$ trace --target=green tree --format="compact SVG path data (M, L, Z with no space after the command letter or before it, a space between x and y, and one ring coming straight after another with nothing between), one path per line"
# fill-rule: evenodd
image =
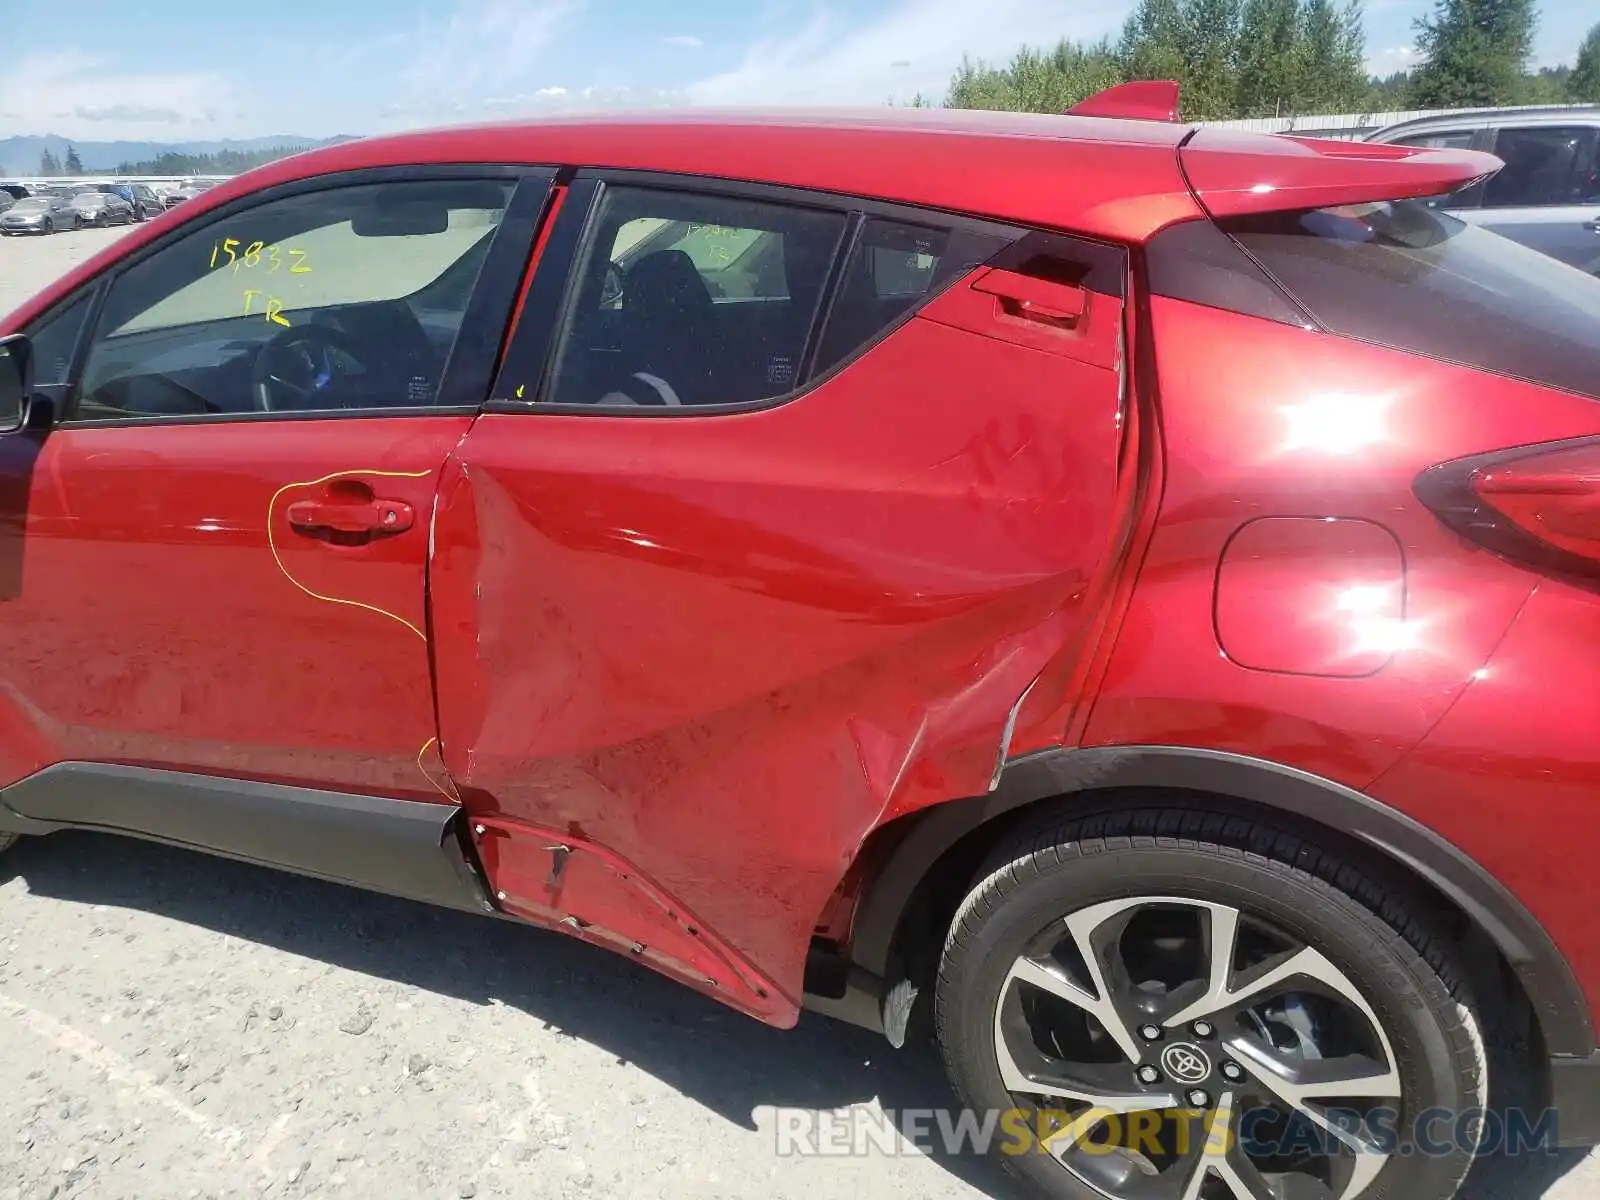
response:
M1006 67L994 67L982 61L964 60L952 80L946 103L950 107L1059 114L1089 95L1122 80L1116 54L1106 42L1085 46L1064 40L1051 50L1022 47Z
M47 177L54 177L62 174L62 164L47 146L41 154L39 166L39 175Z
M1189 119L1225 119L1234 116L1238 87L1241 0L1185 0L1180 15L1181 39L1183 66L1179 76L1183 113Z
M1364 67L1365 38L1360 0L1351 0L1341 8L1332 0L1306 0L1299 15L1295 68L1297 78L1293 101L1297 111L1303 113L1337 113L1361 107L1366 101L1371 86Z
M1581 45L1575 66L1567 82L1567 93L1572 101L1583 103L1600 103L1600 24L1596 24L1588 33Z
M1525 68L1532 46L1536 20L1532 0L1438 0L1434 15L1417 20L1418 42L1424 61L1412 74L1411 101L1420 107L1487 107L1515 104L1524 98L1528 90Z
M1563 65L1554 67L1544 67L1524 78L1521 102L1528 104L1562 105L1568 102L1571 95L1571 80L1574 70L1572 66Z
M84 167L80 157L74 146L68 143L65 160L63 166L63 173L72 176L80 176L84 174Z
M1124 78L1131 80L1181 80L1185 70L1184 40L1186 32L1185 14L1179 0L1140 0L1125 24L1117 52Z
M281 145L255 151L224 150L214 154L186 155L173 152L164 153L153 159L119 164L116 174L125 175L172 175L236 174L308 149L311 145L300 143ZM351 140L346 137L336 137L314 144L329 145Z
M1408 71L1398 71L1386 76L1372 78L1369 82L1369 91L1365 106L1375 112L1400 111L1407 105L1411 86L1410 75Z
M1266 117L1291 114L1295 110L1299 79L1300 14L1298 0L1246 0L1241 13L1238 88L1234 111L1241 117Z

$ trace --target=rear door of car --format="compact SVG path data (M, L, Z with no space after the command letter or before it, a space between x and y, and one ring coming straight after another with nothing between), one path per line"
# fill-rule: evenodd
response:
M793 1017L810 929L865 835L885 816L943 797L984 793L1007 751L1021 701L1040 674L1073 662L1113 534L1123 430L1125 254L1117 248L937 212L697 177L580 172L560 204L489 406L462 443L442 480L431 591L443 757L476 819L486 868L507 909L631 952L664 972L774 1021Z
M1600 274L1600 121L1499 127L1489 149L1505 162L1505 167L1485 185L1481 206L1476 211L1459 213L1465 219L1593 274Z

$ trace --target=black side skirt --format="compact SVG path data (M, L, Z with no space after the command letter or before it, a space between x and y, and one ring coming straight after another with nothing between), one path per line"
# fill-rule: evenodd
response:
M495 910L462 829L463 811L459 804L407 801L121 765L69 762L53 765L0 792L0 832L45 833L68 828L99 830L158 841L451 908L490 913Z

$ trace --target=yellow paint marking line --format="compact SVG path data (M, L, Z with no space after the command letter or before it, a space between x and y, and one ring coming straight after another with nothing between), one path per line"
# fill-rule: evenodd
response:
M434 473L430 470L411 472L350 469L336 472L309 481L293 482L284 485L274 492L269 502L266 527L268 544L273 558L280 571L294 586L311 598L329 603L368 611L388 618L399 623L426 643L426 637L422 630L400 615L363 602L330 596L316 592L299 581L285 566L280 556L273 531L273 515L277 502L284 493L295 488L318 486L340 478L362 475L395 478L426 478Z
M273 515L278 501L286 491L296 488L318 486L344 477L367 476L394 478L426 478L434 473L430 470L411 472L380 470L349 469L331 473L316 479L285 484L274 492L269 502L266 523L268 545L275 563L286 579L304 594L316 600L366 611L391 619L409 630L426 643L426 636L420 628L396 613L362 602L330 596L314 591L295 578L284 564L278 550L273 530ZM433 788L455 803L462 803L447 773L444 780L451 785L447 790L424 765L425 756L438 740L436 736L428 738L417 754L417 767Z
M431 737L423 745L417 756L417 765L419 770L428 780L431 785L448 799L458 804L462 802L453 782L446 772L445 781L449 785L448 789L436 780L434 776L424 764L424 759L429 750L434 747L438 741L437 737Z

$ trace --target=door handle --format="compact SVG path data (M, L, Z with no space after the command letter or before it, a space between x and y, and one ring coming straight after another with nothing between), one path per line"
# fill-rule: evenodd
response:
M1596 218L1583 223L1585 228L1594 233L1600 233L1600 218Z
M375 497L367 500L347 501L327 499L313 499L297 501L289 505L286 511L288 521L297 531L312 532L322 530L348 534L393 534L409 529L414 524L415 515L412 506L401 501Z
M1088 294L1082 287L1023 275L1000 269L989 269L970 284L972 291L997 297L1011 317L1057 326L1073 326L1083 318L1088 308Z

